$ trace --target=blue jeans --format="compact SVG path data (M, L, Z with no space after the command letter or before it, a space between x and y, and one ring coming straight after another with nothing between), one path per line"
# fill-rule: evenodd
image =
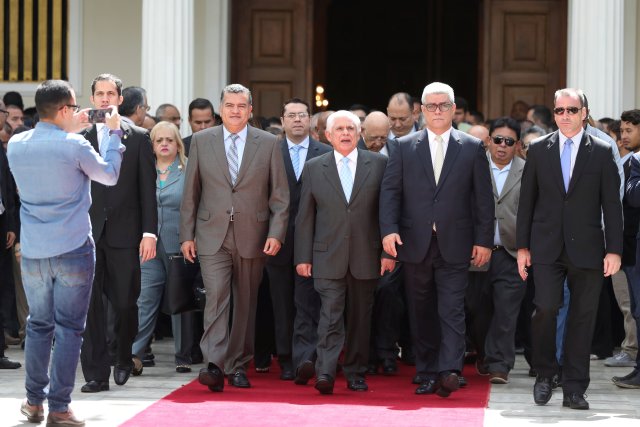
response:
M39 259L22 258L21 265L24 288L29 306L29 316L27 320L25 348L26 394L30 404L39 405L48 399L49 410L53 412L63 412L67 411L74 385L93 281L95 266L95 250L93 241L90 237L84 245L72 251L55 257ZM50 379L48 373L51 358ZM52 350L54 336L55 344Z

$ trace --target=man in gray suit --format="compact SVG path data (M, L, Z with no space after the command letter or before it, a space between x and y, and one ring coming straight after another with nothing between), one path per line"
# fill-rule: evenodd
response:
M223 88L219 110L224 124L194 134L191 142L190 159L187 167L181 211L180 239L182 252L187 260L193 262L197 249L207 296L204 314L204 332L201 342L202 351L209 363L199 374L200 383L208 386L211 391L222 391L224 386L222 368L229 377L229 384L238 387L251 387L246 375L246 367L253 357L256 302L266 256L277 254L285 237L288 218L289 194L282 156L275 136L247 125L252 111L251 91L241 85L233 84ZM230 299L233 293L233 311L232 326L229 330Z
M315 387L321 394L332 394L338 358L346 340L343 368L350 390L366 391L368 387L363 376L367 369L371 315L377 280L384 270L393 270L394 262L386 259L381 263L381 241L378 223L378 204L379 190L386 164L386 157L356 148L360 135L360 119L352 113L342 110L328 117L326 136L335 150L308 161L303 171L301 196L296 223L294 263L299 276L312 277L321 301L316 364L317 379Z
M467 304L470 310L468 324L479 356L476 363L478 372L482 375L490 375L489 381L494 384L508 384L508 375L515 363L515 346L514 342L517 320L526 289L526 282L519 276L517 263L516 232L516 221L522 174L526 162L516 155L520 141L520 124L510 117L503 117L492 122L488 150L489 166L491 171L493 192L495 204L495 225L491 261L488 271L471 273L469 287L467 291Z

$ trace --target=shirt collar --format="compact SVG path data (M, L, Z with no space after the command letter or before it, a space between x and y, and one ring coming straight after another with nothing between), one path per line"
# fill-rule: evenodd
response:
M579 145L582 138L584 132L584 128L582 128L579 133L570 138L575 146L577 147ZM559 135L559 140L561 147L564 147L564 145L567 139L570 139L564 135L561 131L558 131Z
M288 139L289 138L286 139L287 141L288 148L289 150L295 146L299 146L304 148L307 149L309 148L309 137L307 136L303 141L298 144L295 144Z
M357 158L358 152L357 148L353 148L355 149L346 156L344 156L335 150L334 149L334 154L337 165L338 164L342 161L342 158L347 157L355 165L357 162Z
M442 139L445 144L448 143L452 129L452 127L449 128L449 129L440 135ZM428 135L429 141L434 141L436 136L436 134L427 128L426 128Z
M490 156L489 157L490 165L492 170L498 170L501 172L510 171L513 161L513 159L510 161L508 165L501 169L496 165Z
M248 130L248 126L244 125L246 126L240 131L236 133L240 138L242 141L246 141L247 139ZM225 141L231 134L231 133L223 124L223 135Z

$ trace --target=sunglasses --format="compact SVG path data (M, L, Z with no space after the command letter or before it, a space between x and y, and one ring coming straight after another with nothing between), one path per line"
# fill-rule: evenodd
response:
M516 140L512 138L508 137L498 136L492 137L492 139L496 145L501 145L503 142L509 147L513 146L516 142Z
M554 108L553 112L557 115L561 115L565 113L565 111L570 115L574 115L581 111L582 108L576 107L566 107L568 108L560 107L556 107L558 108Z

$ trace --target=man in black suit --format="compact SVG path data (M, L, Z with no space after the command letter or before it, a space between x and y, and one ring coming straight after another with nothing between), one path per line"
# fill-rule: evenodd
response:
M436 82L425 87L422 97L422 109L426 123L426 129L399 139L397 148L390 158L381 188L380 201L380 224L384 251L404 264L406 293L417 370L421 383L416 390L417 395L436 393L443 398L459 388L459 375L464 363L465 338L464 297L468 279L469 260L478 267L489 261L493 244L494 203L488 161L480 140L451 128L455 108L453 88L445 84Z
M519 272L524 281L527 276L526 268L532 265L535 273L535 310L532 320L532 364L538 375L534 387L534 402L540 405L546 404L552 396L552 378L559 370L556 354L556 320L563 296L563 284L566 278L571 295L564 342L564 353L562 370L563 406L575 409L589 409L584 394L589 384L590 349L603 279L617 272L620 267L623 242L622 208L619 196L620 177L609 144L586 133L582 125L587 113L581 91L577 89L560 89L554 95L554 114L559 130L530 144L523 173L516 228Z
M141 279L140 264L155 257L157 225L157 212L155 190L156 175L154 158L148 133L143 129L121 122L121 129L112 132L119 134L126 148L117 184L111 188L93 181L91 189L92 204L89 212L96 249L96 269L81 355L82 370L87 383L81 388L82 392L94 393L109 389L110 364L106 334L106 311L103 302L104 293L114 309L115 320L116 356L114 371L114 382L119 385L125 384L133 370L134 375L141 373L142 365L134 367L131 351L133 342L138 330L138 315L137 300L140 293ZM93 80L90 100L96 109L122 104L122 81L112 74L101 74ZM103 139L107 132L103 124L97 124L82 133L97 151L101 152Z
M212 127L216 125L214 108L212 104L208 99L200 98L196 98L188 105L188 118L189 124L193 133ZM185 155L188 157L192 135L190 135L183 139L183 143L185 148Z
M393 262L387 259L381 262L381 245L378 224L378 200L380 184L387 161L382 155L358 149L357 144L360 134L360 120L352 113L342 110L330 115L327 121L326 137L332 144L335 150L309 161L304 168L299 209L296 219L295 248L294 260L298 275L314 278L314 286L320 296L321 304L318 335L316 370L318 374L315 388L322 394L332 394L339 355L345 346L343 368L349 390L365 392L368 388L364 376L367 370L371 315L377 279L385 271L393 269Z
M317 327L320 305L319 297L313 286L313 279L302 277L296 274L293 264L295 223L300 197L301 183L300 178L306 161L330 151L330 147L309 137L310 120L308 103L298 98L292 98L284 103L281 117L285 138L280 142L289 188L290 201L287 233L281 249L276 255L268 258L266 268L268 274L275 325L276 348L281 369L280 378L284 380L296 380L296 384L305 384L313 375L313 363L315 359L315 350L317 343Z

